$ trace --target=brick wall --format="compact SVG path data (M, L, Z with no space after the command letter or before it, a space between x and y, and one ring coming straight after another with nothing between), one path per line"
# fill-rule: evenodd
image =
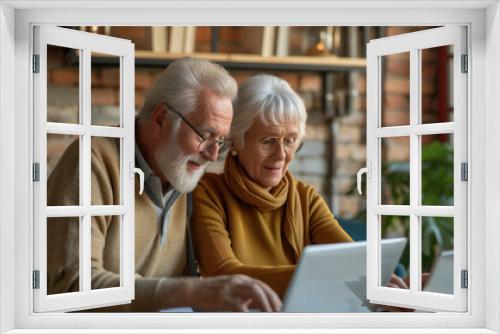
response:
M324 196L336 215L346 218L352 218L365 209L365 197L354 192L356 171L366 164L366 78L364 72L357 72L351 76L348 86L336 88L334 92L336 108L346 109L330 121L322 109L322 83L320 74L311 72L267 72L284 78L303 98L309 114L305 144L289 168L299 178L311 184ZM59 50L52 50L49 72L49 113L55 120L76 122L78 119L78 73L74 64L68 63ZM386 63L387 74L384 85L384 125L408 123L409 88L408 81L409 66L403 57L391 57ZM100 124L112 124L118 121L119 92L118 85L118 68L111 66L92 66L92 117L99 120ZM428 52L424 58L423 102L424 118L430 121L435 119L436 94L435 79L436 65L435 54ZM145 95L163 69L151 67L137 67L135 71L135 106L138 111L143 104ZM400 145L395 144L386 149L388 159L397 160L408 160L408 151ZM265 71L230 71L239 84L250 76ZM389 27L386 35L394 35L413 30L409 28ZM216 170L222 167L220 163L211 168ZM346 105L346 96L350 96L350 102ZM57 161L57 157L48 157L52 161Z

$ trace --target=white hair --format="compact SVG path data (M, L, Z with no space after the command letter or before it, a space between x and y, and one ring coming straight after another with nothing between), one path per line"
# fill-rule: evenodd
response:
M147 92L144 104L140 112L139 117L149 119L155 107L163 103L168 105L185 115L196 110L199 103L204 102L199 100L200 95L203 90L207 89L213 92L220 97L226 97L233 101L237 92L237 86L236 82L223 67L219 65L206 60L187 57L183 57L171 63L161 74L151 89Z
M244 145L244 136L246 132L252 125L258 116L265 125L279 125L285 122L297 122L299 126L299 139L302 140L305 135L305 127L307 115L304 103L300 97L293 90L286 81L271 75L256 75L244 82L240 87L238 91L238 95L234 105L234 113L230 133L233 142L236 148L242 149Z

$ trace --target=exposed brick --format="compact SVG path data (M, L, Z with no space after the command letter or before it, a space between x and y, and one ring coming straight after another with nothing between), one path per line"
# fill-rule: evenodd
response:
M392 109L405 110L409 110L409 97L405 95L388 93L390 94L384 94L384 109Z
M328 140L329 136L329 129L328 125L324 124L307 124L306 127L306 138L312 140Z
M385 93L393 93L409 95L409 78L400 77L389 75L388 76L385 81L384 85L384 89Z
M300 180L314 187L315 190L320 193L324 192L325 186L325 181L324 183L325 178L319 176L309 175L297 175L296 177Z
M339 216L343 218L349 219L355 217L359 211L361 206L361 202L362 198L357 195L340 195L338 199L339 206L337 210Z
M383 147L383 153L385 156L384 162L390 162L395 161L408 162L409 160L409 143L408 138L399 140L398 138L391 138L389 145Z
M349 160L351 156L350 150L351 148L352 147L348 144L339 143L335 145L335 158L337 161L340 160Z
M155 79L155 78L154 74L150 73L149 71L143 70L137 70L135 74L135 82L136 88L146 90L152 87L154 83Z
M351 125L364 127L365 123L365 117L366 113L358 111L351 111L350 113L346 115L339 118L339 122L343 125ZM355 100L360 100L359 98Z
M387 110L387 109L383 111L382 116L382 126L390 126L409 125L409 110L403 111L405 110Z
M303 160L301 164L301 169L303 173L318 175L326 175L327 173L327 161L322 157L318 157L320 158L308 158Z
M366 146L362 144L353 144L351 150L351 159L357 161L361 162L365 162L366 160Z
M421 60L423 64L435 63L438 55L437 48L431 48L427 49L423 49L421 53Z
M93 68L91 71L91 85L92 87L96 87L101 86L101 71L97 69Z
M235 71L231 73L232 77L235 79L239 86L241 84L249 78L249 74L242 71Z
M392 62L405 62L409 63L410 55L410 53L408 52L400 52L402 53L397 53L384 56L383 59L385 60L386 64Z
M299 81L300 75L296 73L290 72L283 72L278 75L281 79L285 80L291 87L295 91L301 88L299 86Z
M347 125L341 125L336 127L335 135L338 143L356 143L360 142L362 137L361 136L362 133L360 127Z
M53 85L64 86L78 86L79 82L79 73L77 69L69 68L55 68L51 69L51 73L50 77Z
M345 177L351 177L355 176L359 169L364 166L364 163L360 162L350 161L340 161L342 162L337 161L335 170L336 176L340 177L344 176Z
M366 96L366 77L364 76L362 77L360 77L357 84L357 87L359 94L365 94Z
M396 35L407 33L412 31L413 30L409 27L394 26L390 26L388 27L387 27L385 32L387 36L391 36Z
M315 157L324 156L326 152L326 146L324 141L314 140L305 140L301 149L297 154L297 156L304 157Z
M115 90L112 88L97 88L92 90L91 99L91 104L94 105L115 105L116 101L115 100Z
M408 77L409 76L410 66L409 61L409 57L406 59L393 59L391 58L387 60L386 69L386 71L392 74Z
M112 67L114 68L103 68L101 72L101 82L102 86L109 87L119 87L120 83L120 73L119 68Z
M350 192L355 186L354 181L355 183L355 179L352 177L336 177L334 181L334 192L337 194L344 194Z
M145 98L145 94L143 90L139 89L136 89L135 92L135 106L136 108L140 108L143 106Z
M300 77L299 82L300 90L304 90L305 91L309 90L314 91L320 91L322 87L321 78L319 75L313 74L302 74Z
M436 87L436 83L438 83L434 80L430 79L431 80L422 80L421 86L422 94L425 95L435 93Z
M423 64L422 69L422 78L423 80L428 79L435 80L437 83L437 66L434 64Z

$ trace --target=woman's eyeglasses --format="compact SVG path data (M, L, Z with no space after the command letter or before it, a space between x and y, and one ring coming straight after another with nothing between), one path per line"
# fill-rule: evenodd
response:
M277 148L282 149L283 146L287 155L293 155L301 148L302 144L298 138L294 137L285 138L281 139L276 137L269 137L265 138L259 142L259 149L262 155L267 156L271 156L275 153Z

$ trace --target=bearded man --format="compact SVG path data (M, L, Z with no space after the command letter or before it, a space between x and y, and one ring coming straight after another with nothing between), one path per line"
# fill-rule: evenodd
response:
M198 310L229 311L244 311L253 308L269 311L278 311L282 304L272 289L262 282L243 275L227 276L199 279L196 274L196 263L191 242L189 224L190 192L195 188L208 163L217 160L219 154L229 142L227 138L233 113L232 102L236 95L237 87L235 80L220 66L204 60L183 58L172 63L160 76L146 96L144 105L136 119L136 164L145 174L145 194L135 194L135 300L130 304L100 309L107 311L156 311L167 308L188 306ZM51 249L48 258L48 294L79 291L79 254L77 224L57 223L49 221L47 233ZM119 216L92 217L92 289L120 286L120 227ZM112 138L92 138L92 205L120 205L120 140ZM74 142L65 152L48 180L48 205L78 202L78 142Z

